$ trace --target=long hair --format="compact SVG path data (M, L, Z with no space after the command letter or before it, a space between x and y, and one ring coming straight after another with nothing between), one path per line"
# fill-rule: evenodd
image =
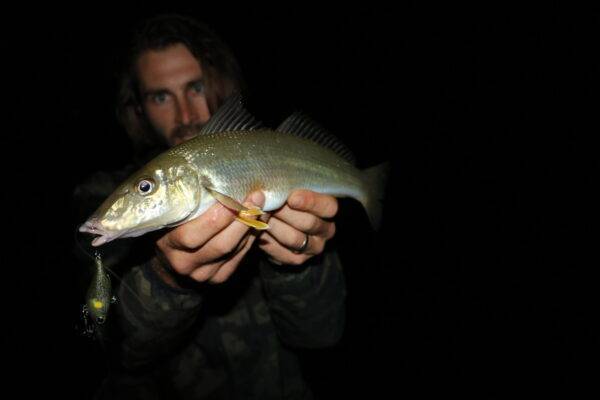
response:
M142 111L140 93L135 68L138 58L145 52L151 50L161 50L176 44L184 44L198 61L202 67L206 94L209 109L212 115L227 97L234 91L242 91L244 86L239 65L229 47L207 26L193 19L178 15L161 15L145 21L135 29L121 76L117 102L117 117L126 130L133 143L136 158L143 157L146 152L164 146L164 140L152 128Z

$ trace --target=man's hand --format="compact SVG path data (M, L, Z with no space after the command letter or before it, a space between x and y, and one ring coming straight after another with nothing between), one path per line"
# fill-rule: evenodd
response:
M180 226L163 235L156 243L159 255L168 263L173 271L199 282L221 283L227 280L236 269L256 238L250 231L249 227L235 220L236 215L220 204L215 204L199 217ZM261 207L264 203L264 195L260 192L256 192L248 196L245 202L246 207L252 205ZM166 283L176 287L178 286L172 276L158 266L158 272Z
M331 239L335 233L335 224L325 219L333 218L338 210L338 203L335 197L304 190L297 190L292 193L284 206L273 214L268 221L270 228L262 233L259 239L259 247L270 257L271 261L277 264L300 265L312 257L323 252L327 240ZM309 240L302 252L297 252L305 244L305 240Z

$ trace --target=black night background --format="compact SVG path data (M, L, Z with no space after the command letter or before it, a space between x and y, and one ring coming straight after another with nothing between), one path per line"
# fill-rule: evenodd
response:
M75 226L71 201L72 189L92 172L120 168L130 155L131 147L115 116L116 77L129 29L142 18L162 12L187 13L210 24L237 54L249 87L249 107L259 119L274 127L295 109L301 109L346 141L364 168L388 160L392 167L384 209L384 226L379 233L370 232L364 212L354 201L343 201L337 230L348 286L346 332L338 346L303 353L306 376L319 398L354 396L412 398L452 395L471 398L511 398L524 394L572 393L589 387L597 377L598 323L597 257L591 257L593 188L595 183L600 77L600 15L592 10L566 11L549 1L544 7L486 8L402 4L392 7L344 7L327 11L308 5L285 7L190 6L186 8L58 10L5 11L0 29L4 96L1 142L3 239L0 253L4 381L22 398L34 393L70 398L89 398L107 370L101 348L75 331L82 297L71 256Z

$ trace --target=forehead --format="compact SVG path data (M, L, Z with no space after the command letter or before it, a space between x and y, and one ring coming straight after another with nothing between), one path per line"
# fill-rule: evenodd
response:
M139 56L136 65L136 70L138 79L143 89L167 88L180 85L202 77L202 69L200 63L184 44L175 44L163 49L146 51Z

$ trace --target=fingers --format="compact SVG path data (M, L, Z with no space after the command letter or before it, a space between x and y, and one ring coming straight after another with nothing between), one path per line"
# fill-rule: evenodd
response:
M210 278L208 281L213 284L219 284L224 282L234 273L238 266L241 262L246 254L250 249L256 239L256 235L247 235L247 238L243 244L242 248L234 254L232 258L224 262Z
M198 217L172 230L167 236L163 242L165 246L184 251L192 251L197 249L222 231L231 226L236 217L235 213L218 203L209 208L207 211ZM250 206L262 206L264 203L264 193L257 191L248 196L245 201Z
M279 264L296 265L301 265L315 255L321 254L324 250L328 237L313 235L308 235L275 218L271 218L270 223L271 229L261 235L259 247L268 254L272 261ZM301 248L307 239L308 241L303 251L299 254L296 250ZM335 232L335 225L331 222L331 237Z
M213 237L232 223L235 219L235 215L221 204L217 203L209 208L208 210L197 218L175 228L166 235L159 241L164 248L170 248L185 251L193 251L204 244Z
M231 224L208 241L196 251L188 251L172 250L168 249L165 253L173 269L180 274L189 275L200 281L205 281L207 277L212 276L221 265L229 258L239 251L240 244L247 235L249 228L243 224L233 220ZM200 268L204 272L198 271ZM197 272L194 277L193 272Z
M233 220L232 223L216 235L203 246L203 257L209 260L219 260L228 258L239 249L240 242L249 232L250 227L238 221Z
M278 231L283 231L282 222L294 228L298 231L311 235L316 235L325 237L327 239L331 238L335 232L333 223L322 219L308 212L297 211L286 205L281 209L275 213L269 221L270 231L274 236L279 237Z
M289 197L287 203L292 209L308 212L322 218L332 218L337 214L338 208L338 203L335 197L306 190L295 190Z
M211 281L212 279L229 260L235 258L242 249L246 246L250 239L250 235L246 234L241 241L236 249L230 254L204 264L193 270L189 275L193 279L199 282Z
M272 217L269 222L270 228L268 234L284 247L293 252L294 250L301 249L308 235L310 236L308 246L303 252L309 254L318 254L320 249L315 247L315 244L323 242L333 236L335 229L335 225L332 223L327 223L325 230L328 234L314 234L310 232L306 232L296 229L295 226L289 224L274 217Z
M261 235L259 247L266 253L268 254L272 262L277 264L296 265L301 265L316 254L320 254L324 249L325 244L325 240L319 237L314 236L310 236L307 248L304 252L299 254L294 252L289 248L283 245L276 239L268 233L266 232Z
M299 190L291 193L286 205L272 215L269 221L270 229L262 234L259 246L270 258L274 262L280 264L299 265L305 262L311 257L322 253L325 247L325 243L335 235L335 224L325 219L332 218L336 215L338 208L337 200L333 197L305 190ZM296 250L302 248L308 237L308 242L302 253L298 254Z
M158 241L157 245L167 259L171 266L177 273L189 276L198 281L206 281L212 278L225 263L234 258L245 248L249 241L249 227L235 220L235 215L220 205L216 205L200 217L203 221L197 222L193 220L173 230ZM244 203L248 206L261 206L265 199L262 193L254 193L246 199L253 201ZM207 229L209 232L196 232L196 229ZM243 254L238 258L241 260Z

